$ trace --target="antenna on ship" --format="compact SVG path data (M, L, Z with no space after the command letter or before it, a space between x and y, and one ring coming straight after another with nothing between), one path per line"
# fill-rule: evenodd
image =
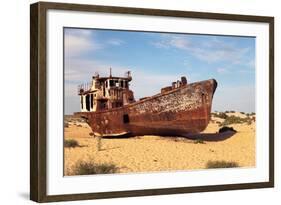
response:
M110 79L112 76L112 68L110 66Z
M131 71L127 71L126 73L125 71L125 77L129 79L133 78L131 76Z
M96 71L94 75L96 77L94 78L99 78L99 72Z

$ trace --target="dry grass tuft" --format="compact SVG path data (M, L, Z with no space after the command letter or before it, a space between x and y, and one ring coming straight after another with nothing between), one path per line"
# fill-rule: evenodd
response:
M206 168L210 169L215 168L228 168L239 167L238 163L234 162L218 161L208 161L206 165Z
M64 140L64 147L68 148L72 148L79 147L80 146L78 142L76 140L70 139L66 139L68 140Z
M194 142L194 144L205 144L205 142L201 139L196 139Z
M105 174L116 173L117 169L118 170L116 166L113 164L109 164L105 163L101 164L98 164L94 163L92 160L87 162L83 161L80 161L75 165L74 170L74 174L77 175L84 175L101 174Z

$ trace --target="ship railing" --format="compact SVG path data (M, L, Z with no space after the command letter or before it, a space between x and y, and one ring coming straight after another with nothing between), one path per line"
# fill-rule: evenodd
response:
M80 94L81 94L85 92L90 90L92 85L91 85L90 81L89 83L86 83L78 85L77 90L79 95Z
M128 71L124 73L126 74L124 76L129 79L132 79L131 73L132 72Z

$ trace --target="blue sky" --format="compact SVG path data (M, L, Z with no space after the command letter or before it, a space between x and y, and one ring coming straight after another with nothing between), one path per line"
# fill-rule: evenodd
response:
M131 88L134 92L136 98L157 94L161 88L169 85L182 76L187 76L188 82L192 82L214 78L218 81L218 87L215 94L213 102L213 111L219 111L232 110L248 112L255 112L255 38L251 37L218 36L212 35L184 34L179 34L148 32L118 31L106 30L65 28L64 32L65 66L65 113L68 114L79 111L79 98L77 94L77 85L83 83L89 82L96 71L102 76L108 76L110 66L114 75L119 76L123 76L125 72L129 70L132 72L133 80L131 83Z

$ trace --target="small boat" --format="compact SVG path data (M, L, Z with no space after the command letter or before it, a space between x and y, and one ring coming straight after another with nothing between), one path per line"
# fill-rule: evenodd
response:
M181 77L181 80L172 83L172 85L162 88L160 93L149 97L142 98L137 101L135 100L133 91L129 89L129 84L132 80L131 72L126 72L125 77L112 77L110 69L110 75L106 77L101 77L97 74L93 76L90 84L78 86L78 93L80 100L81 111L74 114L87 120L87 122L96 136L109 137L134 136L147 135L176 136L185 136L189 134L199 133L206 128L210 120L212 101L217 85L216 79L211 79L188 84L186 77Z

